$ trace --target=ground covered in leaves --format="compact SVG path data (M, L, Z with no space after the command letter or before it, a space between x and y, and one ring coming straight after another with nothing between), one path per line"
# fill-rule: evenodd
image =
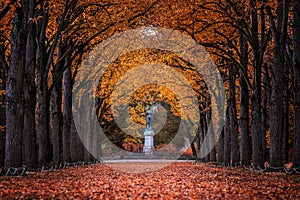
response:
M40 172L30 173L25 177L0 177L0 199L10 199L14 198L25 199L39 198L46 199L120 199L300 199L300 178L299 174L288 175L284 173L271 173L255 172L243 169L233 169L210 167L201 164L187 163L174 163L160 170L144 173L127 173L114 169L104 164L67 168L53 172ZM154 163L132 163L131 168L135 165L139 170Z

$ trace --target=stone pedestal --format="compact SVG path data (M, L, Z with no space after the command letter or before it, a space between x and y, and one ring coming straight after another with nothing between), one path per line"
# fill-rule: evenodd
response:
M150 129L146 129L144 133L144 139L145 139L144 143L143 152L146 154L150 154L152 153L154 148L154 144L153 139L154 133L152 129L152 128Z

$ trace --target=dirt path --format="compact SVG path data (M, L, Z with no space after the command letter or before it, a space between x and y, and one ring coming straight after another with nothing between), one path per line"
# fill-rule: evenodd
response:
M46 172L30 173L25 177L0 177L0 199L10 199L14 198L25 199L39 198L46 199L256 199L300 199L300 175L289 175L282 173L270 173L252 172L241 169L230 170L225 168L211 168L204 165L196 165L192 163L174 163L160 170L146 173L127 173L113 169L106 165L94 165L71 168L67 168L54 172ZM130 163L129 167L139 169L146 168L155 163ZM129 163L123 163L125 169Z

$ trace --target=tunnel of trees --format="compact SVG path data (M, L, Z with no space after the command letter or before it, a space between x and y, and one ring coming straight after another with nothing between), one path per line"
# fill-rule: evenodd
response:
M14 1L1 1L0 7L0 166L4 171L11 167L25 167L29 169L39 169L45 165L82 161L89 161L94 159L85 148L78 136L72 117L72 94L74 79L83 60L92 48L109 37L126 30L136 28L153 26L177 30L193 38L209 52L222 75L226 91L226 99L227 103L225 124L221 136L216 145L205 158L197 158L201 162L214 162L224 166L253 166L257 168L264 168L266 163L274 169L283 167L288 163L292 163L295 168L300 168L300 0L278 0L274 1L254 0L151 0L134 1L104 0L99 1L73 0L60 1L54 0L16 0ZM119 145L124 147L123 140L135 143L134 139L126 138L118 129L111 118L109 99L114 84L124 72L134 65L141 64L143 60L154 60L170 65L190 79L199 100L200 125L193 143L193 151L201 147L210 119L209 93L205 92L205 84L200 76L195 76L193 67L184 60L166 52L148 49L119 58L112 64L107 79L99 83L97 111L99 122L108 134L112 134L112 140L121 140ZM169 111L168 115L170 123L181 114L176 109L176 99L164 88L150 86L143 89L157 96L161 91L163 98L159 99ZM169 139L162 134L171 135L176 129L176 125L166 126L156 140L162 144ZM139 110L144 114L146 100L136 94L131 106ZM143 115L135 117L141 124L145 123ZM106 86L101 89L101 83Z

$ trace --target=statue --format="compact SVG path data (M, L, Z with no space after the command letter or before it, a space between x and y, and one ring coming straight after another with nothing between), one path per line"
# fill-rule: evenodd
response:
M150 130L151 129L152 129L151 123L152 117L152 111L150 106L149 106L147 111L146 112L146 129Z
M143 151L146 154L151 154L153 151L154 147L153 142L154 144L153 139L154 133L152 127L151 120L152 122L152 106L149 106L147 111L146 112L146 128L144 132L144 137L145 139Z

